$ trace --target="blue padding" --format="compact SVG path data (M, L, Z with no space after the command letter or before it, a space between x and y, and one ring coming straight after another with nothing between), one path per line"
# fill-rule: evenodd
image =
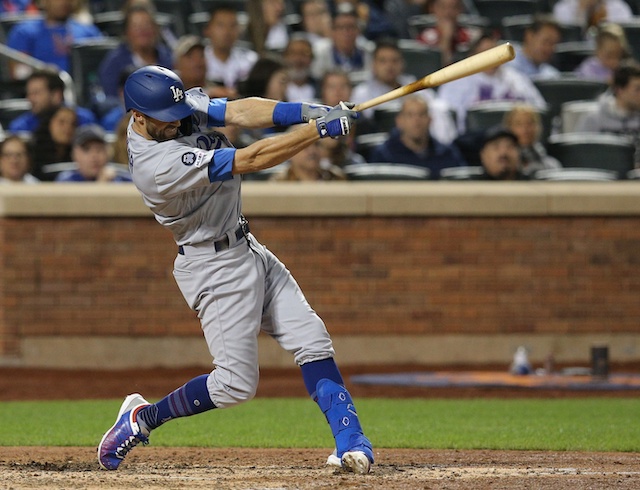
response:
M210 100L208 108L208 127L221 127L225 126L225 116L226 112L227 98L216 98Z
M321 379L318 383L316 390L318 398L317 402L331 428L336 444L337 455L340 459L345 452L357 450L365 452L373 463L373 456L371 444L364 434L351 397L347 390L342 386L329 379Z
M235 148L222 148L215 150L212 160L209 164L208 169L209 181L212 182L231 180L233 177L233 173L232 173L236 150Z

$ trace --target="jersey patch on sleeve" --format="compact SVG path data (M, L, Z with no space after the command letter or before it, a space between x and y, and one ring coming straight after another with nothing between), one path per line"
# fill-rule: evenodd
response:
M189 166L195 165L196 168L200 168L203 166L205 157L207 152L199 151L196 152L190 151L182 154L181 160L184 165Z

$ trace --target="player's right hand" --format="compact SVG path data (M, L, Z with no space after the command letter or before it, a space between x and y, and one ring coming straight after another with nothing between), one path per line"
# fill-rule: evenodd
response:
M358 112L352 110L356 104L342 102L331 109L325 116L321 117L316 120L316 126L321 138L329 137L336 138L349 134L352 126L359 116Z

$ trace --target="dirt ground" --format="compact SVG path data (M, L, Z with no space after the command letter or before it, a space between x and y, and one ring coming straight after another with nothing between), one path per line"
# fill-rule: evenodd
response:
M351 475L324 465L328 451L319 449L161 448L150 446L133 450L117 472L100 471L95 458L95 449L84 447L0 447L0 489L107 489L111 488L192 489L361 489L583 489L640 488L640 458L634 453L592 453L578 452L417 450L375 449L376 463L368 476ZM122 372L28 370L13 368L0 368L0 400L118 398L136 390L149 398L159 398L202 371L198 369ZM395 388L348 385L355 398L375 396L394 397L523 397L602 396L603 393L513 390ZM257 396L307 396L297 370L263 370ZM383 372L425 369L413 366L385 367ZM351 374L376 371L369 368L342 370L346 378ZM606 396L637 396L636 392L618 392Z

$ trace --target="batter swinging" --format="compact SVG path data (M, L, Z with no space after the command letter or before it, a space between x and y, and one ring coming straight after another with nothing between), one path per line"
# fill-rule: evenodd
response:
M332 342L323 322L309 305L295 280L277 257L255 239L241 213L241 174L275 166L322 137L339 137L348 134L357 113L343 103L333 108L302 103L288 103L259 98L232 100L208 98L201 89L184 90L183 83L174 72L157 66L147 66L135 71L126 81L124 91L126 109L133 112L128 131L129 164L134 183L159 223L171 231L178 246L174 267L174 277L187 303L197 312L215 367L211 373L194 378L158 402L150 405L138 392L125 397L114 424L104 435L98 447L98 460L102 468L115 471L130 450L141 442L147 444L150 432L169 420L218 408L227 408L249 400L255 395L259 377L258 356L258 334L263 330L290 352L301 369L306 388L326 417L335 439L336 449L328 461L360 475L369 472L374 459L371 443L364 435L350 396L335 362ZM214 131L202 132L205 128L230 124L251 128L306 123L292 132L261 140L243 149L235 149L223 135Z

